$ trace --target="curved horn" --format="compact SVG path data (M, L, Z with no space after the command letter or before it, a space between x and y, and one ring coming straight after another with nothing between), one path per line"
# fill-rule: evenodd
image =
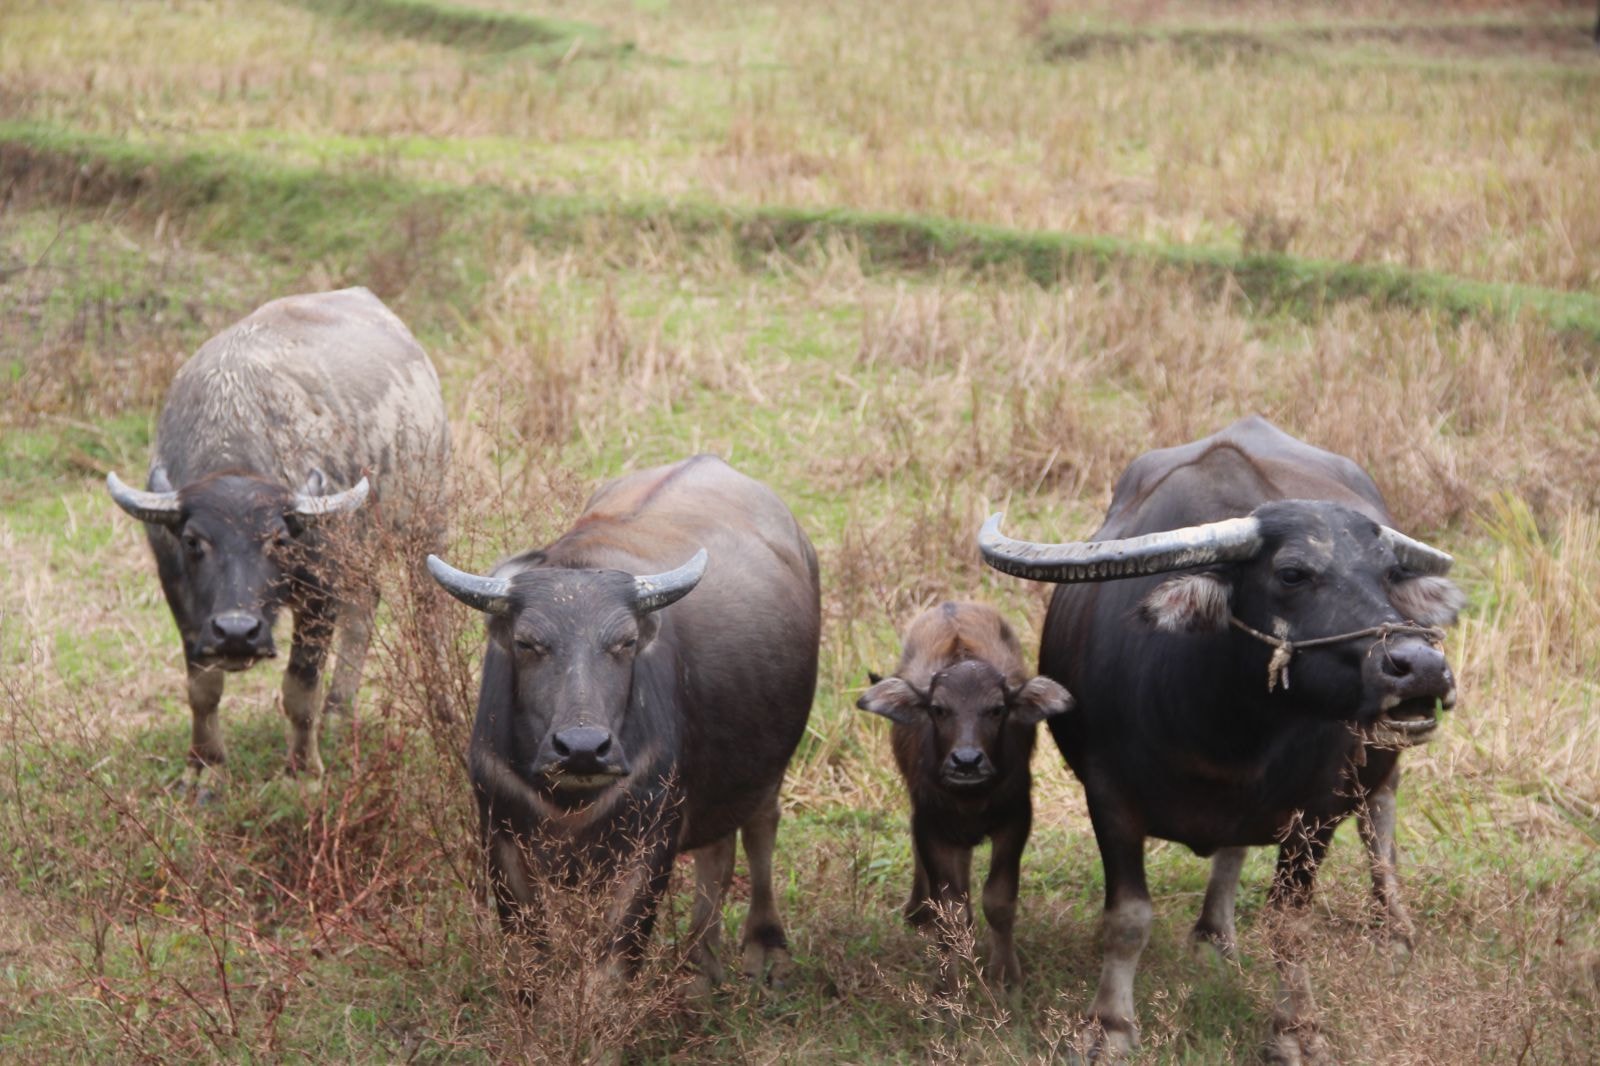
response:
M106 482L108 492L116 504L131 516L143 522L171 526L178 523L181 513L177 491L155 492L132 489L120 480L114 472L108 472Z
M292 513L309 524L326 517L355 510L363 504L369 494L370 484L364 475L354 486L341 492L328 495L309 495L302 493L296 493Z
M1387 526L1380 526L1379 539L1392 549L1398 561L1408 569L1424 575L1443 575L1451 569L1454 560L1452 556L1423 542L1418 541Z
M426 559L427 568L436 582L458 600L480 611L494 615L505 615L510 609L510 581L503 578L482 577L459 570L451 566L435 555L429 554Z
M1048 544L1014 540L998 532L1003 513L997 512L986 521L977 540L985 562L995 570L1031 580L1064 583L1090 582L1160 573L1213 563L1237 561L1252 557L1261 548L1259 521L1253 517L1238 518L1118 540Z
M635 576L635 608L643 613L653 612L674 602L690 592L703 577L708 561L708 553L701 547L690 560L676 569L653 575Z

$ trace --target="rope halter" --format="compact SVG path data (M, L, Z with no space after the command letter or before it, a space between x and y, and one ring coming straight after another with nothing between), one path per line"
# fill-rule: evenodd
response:
M1385 643L1392 635L1418 635L1436 648L1442 646L1446 634L1441 628L1425 626L1412 622L1386 623L1347 633L1298 641L1288 639L1288 623L1276 619L1277 635L1268 634L1250 626L1231 614L1230 625L1275 649L1269 661L1267 669L1267 688L1269 693L1275 690L1280 681L1286 692L1290 688L1289 665L1295 652L1302 649L1345 642L1371 636L1377 638L1378 643Z

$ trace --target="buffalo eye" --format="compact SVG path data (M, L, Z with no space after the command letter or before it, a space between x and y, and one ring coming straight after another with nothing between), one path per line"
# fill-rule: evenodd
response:
M1301 567L1295 566L1283 566L1276 571L1276 577L1280 584L1287 588L1292 588L1303 585L1311 579L1311 575L1309 571Z
M986 718L999 718L1005 715L1008 709L1005 704L996 704L985 709L983 713Z
M198 558L204 553L205 542L199 535L186 531L182 537L182 543L185 550L191 558Z
M928 711L930 716L936 720L943 719L948 713L947 708L936 704L928 704Z
M529 638L516 638L515 645L519 652L537 657L543 657L549 653L548 646L537 640Z
M612 646L612 653L619 655L627 653L636 649L638 644L638 637L630 636L619 640Z

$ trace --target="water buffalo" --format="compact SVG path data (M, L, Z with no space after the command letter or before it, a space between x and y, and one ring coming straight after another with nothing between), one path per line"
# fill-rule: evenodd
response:
M1228 952L1233 944L1233 899L1246 846L1278 844L1278 864L1269 897L1280 983L1271 1056L1293 1062L1323 1051L1295 925L1309 902L1314 876L1338 822L1355 812L1371 858L1374 887L1387 932L1408 950L1413 928L1397 893L1394 829L1399 750L1434 731L1436 709L1452 707L1457 689L1436 627L1453 623L1465 599L1445 577L1451 557L1395 531L1377 486L1355 463L1292 438L1261 418L1247 418L1202 441L1144 454L1120 477L1105 522L1087 543L1035 545L1003 537L995 515L980 534L980 549L990 566L1027 579L1057 582L1042 635L1040 671L1064 683L1079 701L1076 713L1051 721L1052 733L1084 789L1106 877L1105 958L1091 1017L1104 1027L1102 1050L1121 1054L1137 1042L1131 979L1152 921L1142 856L1146 836L1169 839L1216 858L1194 938Z
M769 489L710 455L621 477L598 490L570 530L547 547L512 556L486 577L466 574L430 556L429 569L449 593L488 615L488 640L469 760L488 865L501 921L515 945L538 930L540 887L629 866L609 907L616 918L602 969L616 977L635 967L678 851L694 852L698 893L691 924L691 953L703 988L721 979L717 950L721 896L731 877L737 831L742 830L751 872L751 905L743 936L743 969L750 977L780 979L788 950L772 892L772 856L778 820L777 794L789 759L804 731L815 689L820 630L819 571L813 547L787 508Z
M369 582L346 572L363 567L371 542L381 531L434 539L450 446L436 370L404 324L365 288L275 299L208 341L178 371L165 400L145 492L130 488L111 472L106 484L120 508L145 523L161 584L183 642L193 727L189 759L197 789L205 771L226 762L217 716L226 674L276 656L273 622L284 605L293 612L295 630L281 696L289 725L288 770L318 776L323 772L318 743L324 662L336 626L339 634L338 660L326 701L331 708L349 708L359 683L377 597ZM358 509L337 536L337 553L321 522Z
M995 984L1015 984L1022 975L1012 938L1021 858L1032 824L1030 761L1040 720L1067 712L1073 704L1066 690L1049 678L1028 676L1015 633L991 606L947 601L920 614L908 627L896 675L875 682L858 700L858 707L892 720L892 750L911 797L915 870L912 891L903 913L918 928L936 920L938 908L971 926L970 873L972 849L986 838L993 840L990 867L982 898L991 938L986 977ZM945 925L940 987L944 994L954 989L949 925Z

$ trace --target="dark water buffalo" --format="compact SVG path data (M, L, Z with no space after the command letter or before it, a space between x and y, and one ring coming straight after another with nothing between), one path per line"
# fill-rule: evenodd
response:
M772 892L772 862L781 778L806 725L815 688L820 626L818 566L811 544L785 505L767 488L708 455L614 480L597 491L571 529L549 546L512 557L483 578L428 560L437 581L460 600L488 614L488 643L469 757L491 878L503 924L515 934L537 931L540 885L633 862L638 876L623 876L613 903L616 924L606 968L622 973L640 956L677 852L694 851L698 889L692 935L694 959L707 986L720 978L717 950L720 900L732 874L736 832L742 829L751 871L751 906L743 937L744 972L779 978L788 950Z
M1016 636L994 608L982 604L946 602L919 615L908 627L896 675L876 682L858 699L858 707L893 720L892 749L911 798L915 874L905 918L920 928L936 918L936 908L951 908L970 926L970 870L972 849L986 838L993 840L990 867L982 902L992 938L985 976L995 984L1014 984L1022 976L1012 937L1021 857L1032 825L1030 761L1040 720L1067 712L1073 704L1066 690L1049 678L1028 676ZM940 989L948 994L954 987L949 942L945 946Z
M1276 941L1281 987L1271 1055L1287 1062L1321 1054L1310 990L1292 919L1305 912L1317 868L1339 821L1355 812L1371 857L1375 892L1389 935L1408 950L1413 928L1396 891L1394 825L1399 751L1433 732L1436 708L1453 706L1456 686L1434 627L1452 623L1465 600L1443 576L1451 557L1397 533L1372 478L1352 462L1294 439L1260 418L1248 418L1196 443L1147 453L1119 479L1106 520L1088 543L1043 546L1005 539L994 516L979 539L990 566L1029 579L1064 583L1054 593L1042 637L1040 670L1071 689L1079 709L1050 723L1059 746L1084 787L1106 877L1105 959L1092 1015L1105 1029L1104 1049L1123 1052L1137 1040L1131 979L1152 920L1142 856L1146 836L1169 839L1216 858L1195 938L1231 951L1234 898L1245 845L1280 845L1269 904L1285 935Z
M206 343L178 372L165 399L146 491L132 490L111 473L107 484L114 501L145 525L165 595L183 641L194 730L189 759L196 777L226 761L217 715L226 674L275 656L273 622L284 605L294 612L294 635L283 685L283 706L290 725L288 765L291 772L322 773L318 742L324 662L336 625L339 631L338 661L327 699L330 707L348 708L359 684L376 599L368 584L343 572L359 565L380 522L391 533L430 535L448 464L448 433L436 371L407 328L371 292L359 288L273 300ZM335 560L324 520L354 510L342 526Z

